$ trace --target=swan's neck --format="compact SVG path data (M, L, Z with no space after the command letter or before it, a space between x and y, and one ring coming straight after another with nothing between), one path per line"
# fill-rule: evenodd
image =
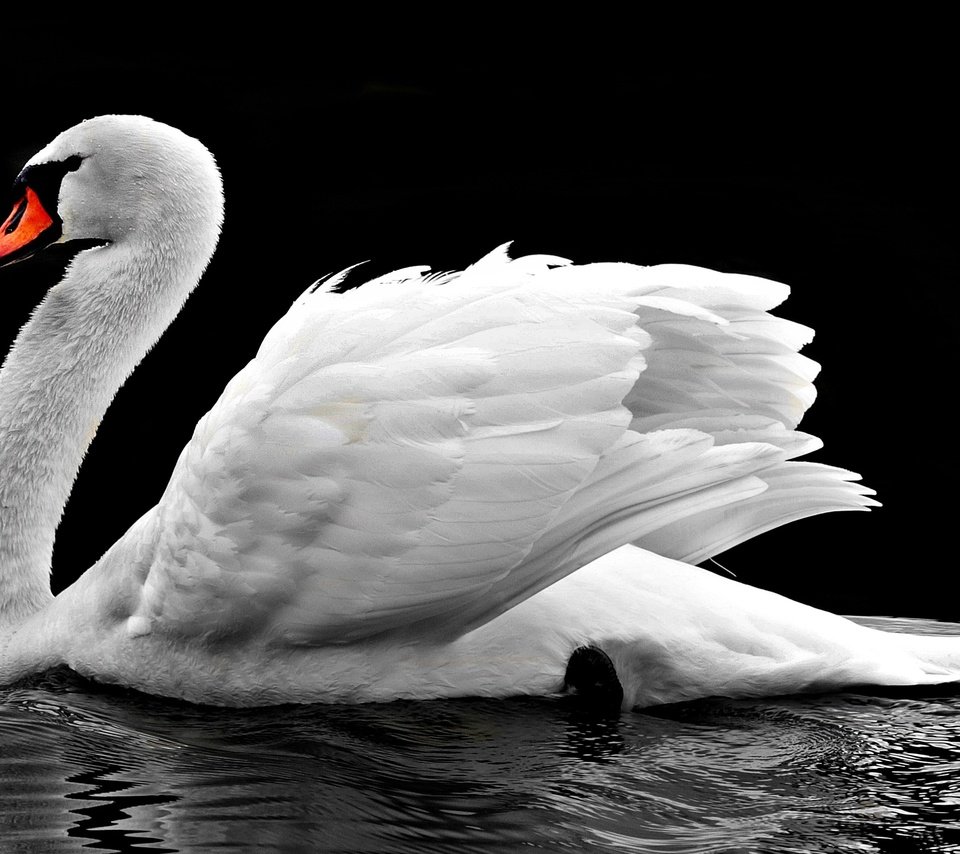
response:
M0 372L0 629L17 623L50 601L49 575L55 532L84 455L109 404L123 382L176 315L202 272L216 240L216 223L199 242L195 233L187 246L170 233L147 244L125 241L78 254L61 282L51 290L20 333Z

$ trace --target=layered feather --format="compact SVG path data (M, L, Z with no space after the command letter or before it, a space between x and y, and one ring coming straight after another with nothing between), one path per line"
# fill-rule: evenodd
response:
M550 255L510 259L503 246L463 272L430 277L422 267L402 270L341 294L339 276L305 294L267 336L255 359L234 378L184 451L140 545L142 590L135 612L137 626L183 636L243 637L290 645L345 643L389 631L408 630L449 637L481 624L626 541L656 543L665 553L698 556L802 513L771 510L767 473L794 497L803 509L823 506L819 492L830 492L834 505L866 506L865 492L825 466L791 477L786 460L815 446L815 440L792 430L813 398L814 365L794 351L809 338L808 330L767 313L787 295L784 285L681 266L642 268L624 264L571 265Z

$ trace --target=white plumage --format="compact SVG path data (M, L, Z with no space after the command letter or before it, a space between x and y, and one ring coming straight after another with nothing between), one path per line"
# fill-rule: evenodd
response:
M68 130L29 163L29 167L83 159L62 178L57 202L64 237L99 237L108 245L81 253L22 332L0 376L0 471L15 473L1 490L8 513L0 530L0 679L7 681L61 662L95 678L186 699L228 704L550 693L561 689L566 662L577 646L596 645L613 660L628 706L701 696L780 693L868 682L903 684L945 681L960 677L960 642L939 645L888 636L677 562L704 559L778 524L822 512L873 505L854 474L793 459L820 446L817 439L794 429L814 397L815 364L797 352L813 333L769 313L789 292L783 284L685 266L575 265L550 255L511 259L503 246L460 273L429 276L424 268L404 269L340 294L338 276L300 296L197 427L158 503L90 570L55 600L43 593L53 532L88 440L114 392L181 306L213 251L223 205L213 159L194 139L140 117L101 117ZM16 226L0 256L22 250ZM49 459L59 460L59 475L46 476Z

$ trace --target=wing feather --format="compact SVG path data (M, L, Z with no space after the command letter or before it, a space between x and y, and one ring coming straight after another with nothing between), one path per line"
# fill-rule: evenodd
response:
M515 567L612 444L623 435L631 416L621 404L644 365L638 351L647 340L637 326L631 299L611 297L589 314L550 297L549 289L530 287L531 270L545 266L527 261L514 271L501 262L496 276L473 269L471 290L409 270L340 295L325 287L303 297L266 338L255 360L231 383L183 453L157 511L157 545L137 612L161 629L178 634L249 632L256 622L269 640L287 643L343 642L456 610Z
M510 259L502 246L462 272L427 276L424 267L400 270L345 293L335 293L340 275L308 290L266 336L255 358L229 383L220 400L200 422L151 518L136 529L137 624L178 638L244 636L251 642L296 645L343 643L415 625L450 634L480 624L593 559L630 540L692 555L800 514L807 499L820 506L861 500L848 481L820 470L794 475L784 462L817 446L817 440L793 429L812 400L817 365L797 353L811 331L766 313L787 295L785 286L748 276L726 275L678 265L646 269L622 264L573 265L552 255ZM772 483L794 508L778 515L762 499Z

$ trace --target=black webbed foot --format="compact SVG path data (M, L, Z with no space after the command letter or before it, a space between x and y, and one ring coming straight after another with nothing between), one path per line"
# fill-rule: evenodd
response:
M582 646L573 651L567 665L564 680L564 688L575 696L581 705L592 710L605 713L619 712L623 701L623 690L612 661L604 651L594 646Z

